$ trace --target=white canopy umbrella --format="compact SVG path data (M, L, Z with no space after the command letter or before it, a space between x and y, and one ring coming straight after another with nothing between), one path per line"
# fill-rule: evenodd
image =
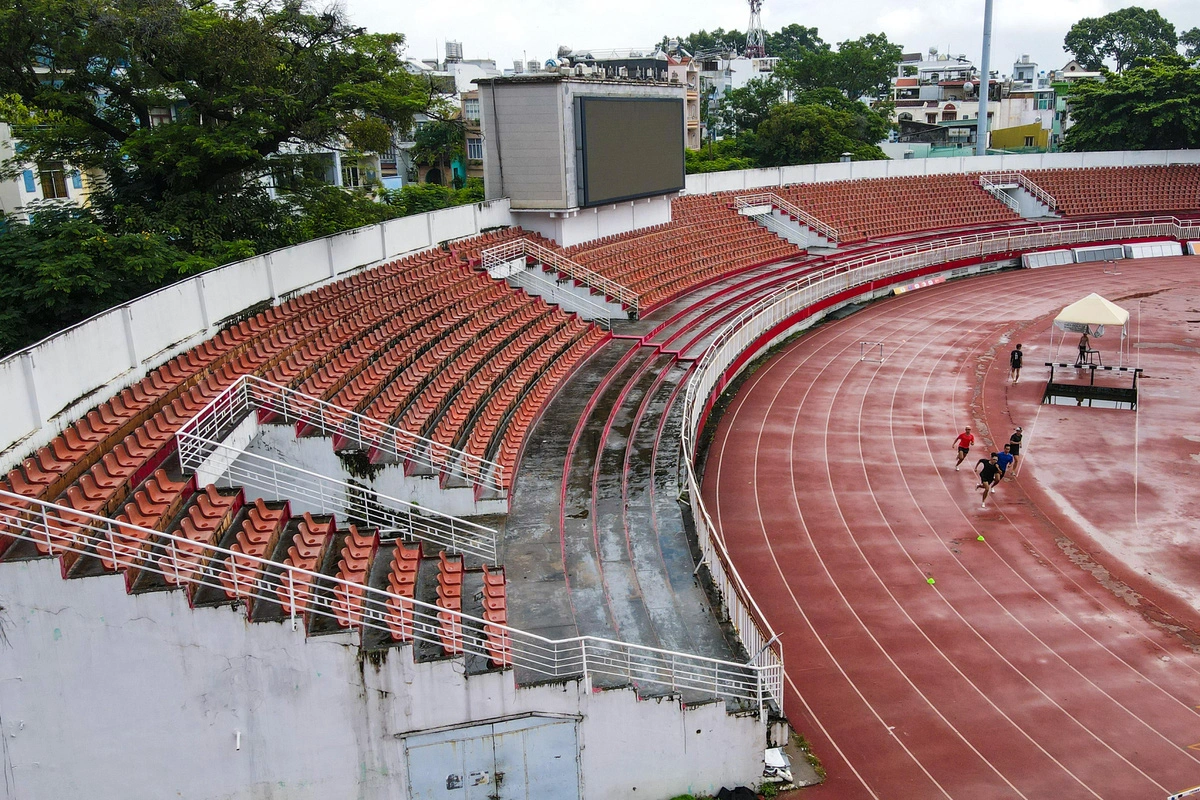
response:
M1054 321L1054 326L1065 332L1085 334L1096 338L1104 336L1106 326L1121 327L1121 341L1117 343L1119 356L1123 364L1123 346L1126 335L1125 327L1130 315L1129 311L1115 304L1096 293L1092 293L1082 299L1063 308Z

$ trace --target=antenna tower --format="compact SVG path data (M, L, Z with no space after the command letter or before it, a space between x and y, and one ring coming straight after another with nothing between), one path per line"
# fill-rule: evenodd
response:
M751 11L747 32L745 55L749 58L763 57L766 55L765 38L761 18L761 11L763 0L748 0Z

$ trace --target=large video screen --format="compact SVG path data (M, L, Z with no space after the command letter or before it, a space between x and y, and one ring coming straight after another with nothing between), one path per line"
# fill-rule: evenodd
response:
M682 99L658 98L618 98L576 97L580 153L579 168L580 205L585 207L675 192L684 188L684 108Z

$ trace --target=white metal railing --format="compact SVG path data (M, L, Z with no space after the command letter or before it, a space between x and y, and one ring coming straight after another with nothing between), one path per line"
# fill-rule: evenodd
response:
M555 281L550 280L535 270L522 269L511 274L507 280L532 294L546 296L565 310L579 314L583 318L596 322L606 328L610 327L613 316L613 307L590 297L562 292Z
M762 663L777 666L782 673L783 655L775 633L732 563L721 531L714 523L702 499L695 463L701 424L715 395L725 388L728 368L767 332L774 330L817 302L857 287L868 287L876 281L932 265L1072 243L1161 236L1183 239L1200 234L1200 223L1168 217L1038 225L934 241L887 249L840 263L802 277L770 292L724 326L696 363L685 389L682 440L689 498L702 555L734 627L749 653L758 653Z
M768 192L761 192L751 194L735 196L734 207L740 209L753 206L768 205L779 209L792 216L817 233L821 235L834 244L840 243L840 235L836 228L829 224L824 222L785 199L774 193Z
M499 491L505 483L505 469L502 465L445 445L323 400L251 375L244 375L216 397L181 428L180 434L189 434L197 440L219 441L234 423L250 413L265 412L276 414L290 422L300 422L310 426L324 436L341 436L361 449L374 448L399 460L429 467L441 473L461 476L475 486ZM185 442L180 438L181 459L185 457Z
M243 553L0 491L0 532L9 537L40 546L52 554L100 558L110 570L129 570L162 577L168 585L209 588L225 597L279 604L279 616L290 618L294 630L310 616L348 621L352 627L391 633L398 630L413 640L441 646L450 641L456 648L503 665L523 668L551 679L582 678L590 684L598 676L615 677L635 685L650 684L708 693L728 700L756 704L761 715L765 712L769 687L782 685L782 669L775 665L742 664L587 636L554 640L379 589Z
M344 482L267 457L189 434L180 434L180 444L187 444L189 453L186 462L181 453L181 465L185 471L196 471L205 462L216 462L221 465L207 481L225 487L251 489L264 499L291 500L299 507L313 513L337 515L380 530L385 535L406 537L460 553L471 554L496 564L498 534L495 529L387 496L363 485Z
M635 313L639 311L639 295L632 290L575 262L563 254L545 247L529 239L521 238L505 242L482 251L481 256L484 268L490 272L493 268L519 258L532 258L561 272L614 299Z
M1045 190L1017 170L981 174L978 179L979 185L991 194L1000 198L1016 211L1019 205L1015 199L1000 191L999 186L1006 184L1017 184L1047 206L1051 212L1057 211L1056 199Z

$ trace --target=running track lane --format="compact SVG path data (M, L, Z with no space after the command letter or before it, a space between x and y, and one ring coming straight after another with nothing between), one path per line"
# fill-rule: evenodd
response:
M980 441L959 474L953 470L952 438L975 419L992 350L1004 334L1093 290L1117 293L1135 276L1140 291L1196 281L1195 259L1140 263L1136 275L1103 276L1099 267L1081 266L1009 273L950 283L873 304L857 314L819 328L790 345L752 376L721 419L705 472L703 493L740 572L784 642L787 667L785 710L796 728L808 737L829 773L825 784L807 792L830 798L1158 798L1200 782L1200 715L1200 658L1106 591L1062 554L1054 539L1064 533L1022 491L1020 481L1005 483L982 510L968 469L985 450ZM885 363L859 362L859 341L885 341Z

